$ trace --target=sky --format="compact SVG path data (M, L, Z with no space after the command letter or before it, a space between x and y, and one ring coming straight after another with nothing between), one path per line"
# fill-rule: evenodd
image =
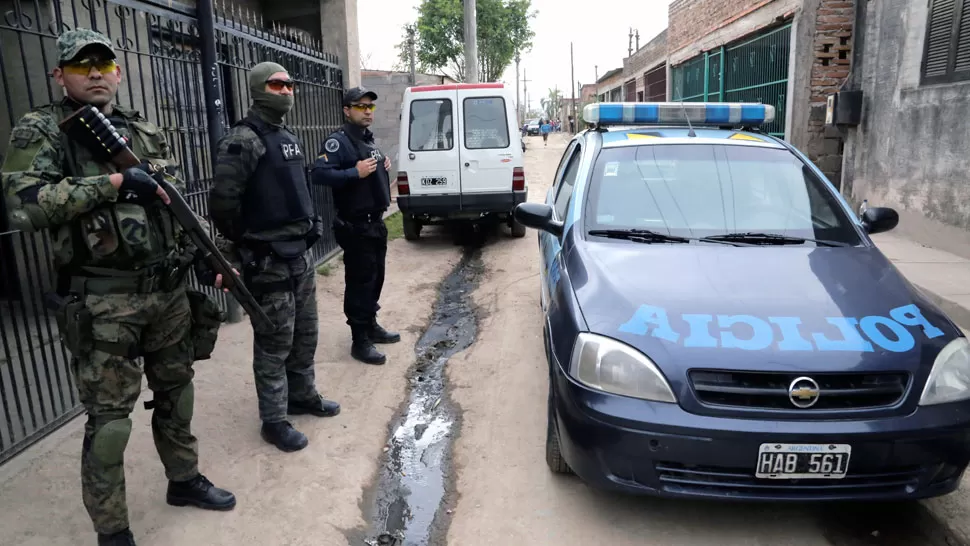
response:
M538 13L532 20L532 28L535 33L532 50L523 55L520 65L520 77L527 76L529 103L532 108L540 108L539 100L548 94L548 90L557 86L566 98L570 98L570 43L572 43L575 80L583 84L594 82L597 69L600 76L613 69L622 67L622 61L628 54L630 27L639 32L641 47L666 28L669 0L599 0L595 3L576 0L532 0L532 9ZM363 68L371 70L392 70L397 61L396 44L402 41L404 25L415 20L421 0L358 0L358 24ZM516 77L514 61L504 74L503 81L514 86ZM521 100L525 103L524 84L520 82L523 92ZM633 45L636 49L636 36Z

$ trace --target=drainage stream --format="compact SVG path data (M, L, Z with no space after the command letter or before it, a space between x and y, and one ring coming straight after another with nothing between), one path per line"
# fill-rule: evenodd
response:
M429 326L416 345L417 362L409 377L411 385L409 398L401 414L394 423L389 441L386 447L377 483L365 498L370 498L370 509L365 512L371 523L364 539L351 540L351 545L391 546L443 544L449 511L441 510L454 478L451 472L452 443L460 425L460 416L446 391L445 366L451 356L469 347L477 337L477 322L471 298L483 268L479 250L466 247L462 259L442 283Z

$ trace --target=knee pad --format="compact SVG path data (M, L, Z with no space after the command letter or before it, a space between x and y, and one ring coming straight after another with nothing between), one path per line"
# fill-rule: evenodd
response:
M172 415L174 420L185 423L191 422L194 411L194 386L191 382L182 387L171 392L171 396L173 407Z
M102 464L106 466L121 464L132 429L132 422L130 418L123 418L105 422L96 428L90 439L89 449L91 454Z

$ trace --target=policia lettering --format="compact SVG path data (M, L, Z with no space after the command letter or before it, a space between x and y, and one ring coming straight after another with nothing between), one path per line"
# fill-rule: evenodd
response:
M923 335L930 339L942 336L943 332L929 322L916 305L911 304L891 309L888 316L871 315L860 319L845 317L829 317L825 319L828 325L834 326L841 338L833 338L823 332L811 332L808 340L798 331L803 322L800 317L780 316L761 318L749 315L682 314L681 318L686 329L677 332L672 326L666 310L661 307L641 305L631 318L619 327L618 331L638 335L647 335L673 343L680 343L689 348L721 348L753 351L766 350L775 345L779 351L832 351L875 352L876 346L889 352L908 352L916 346L914 334L906 327L918 327ZM710 326L714 322L722 330L712 336Z
M123 458L132 429L129 415L141 393L142 368L135 358L144 357L144 373L154 394L152 428L155 445L169 481L168 503L223 510L234 508L235 496L214 486L198 470L198 442L190 430L193 402L193 359L209 356L219 324L204 294L187 290L187 268L196 262L194 246L156 195L155 168L165 168L168 182L184 193L185 184L171 175L176 167L161 131L137 112L111 103L121 79L110 39L86 28L63 32L57 41L59 63L52 74L67 96L62 102L35 108L20 118L14 127L0 178L13 227L26 232L50 231L58 277L56 293L49 296L63 338L73 357L71 364L80 399L88 415L83 441L81 472L83 501L101 543L133 544L127 513ZM58 124L84 104L97 106L145 164L121 173L61 130ZM201 344L191 334L200 328L208 332Z

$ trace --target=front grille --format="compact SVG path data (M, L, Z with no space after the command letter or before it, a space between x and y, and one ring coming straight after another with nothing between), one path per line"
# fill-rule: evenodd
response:
M890 494L906 494L917 490L920 477L925 469L918 467L891 468L880 472L864 473L851 473L841 479L809 479L787 480L757 479L753 472L732 468L701 466L690 466L666 462L655 462L655 471L664 490L673 493L701 495L722 495L726 497L777 498L798 498L802 499L834 497L848 497Z
M703 370L692 370L688 375L699 402L706 405L775 410L782 409L802 411L832 411L854 409L875 409L893 406L900 402L908 389L909 373L800 374ZM789 397L789 388L793 381L802 376L810 377L818 384L819 394L816 403L807 409L799 409Z

